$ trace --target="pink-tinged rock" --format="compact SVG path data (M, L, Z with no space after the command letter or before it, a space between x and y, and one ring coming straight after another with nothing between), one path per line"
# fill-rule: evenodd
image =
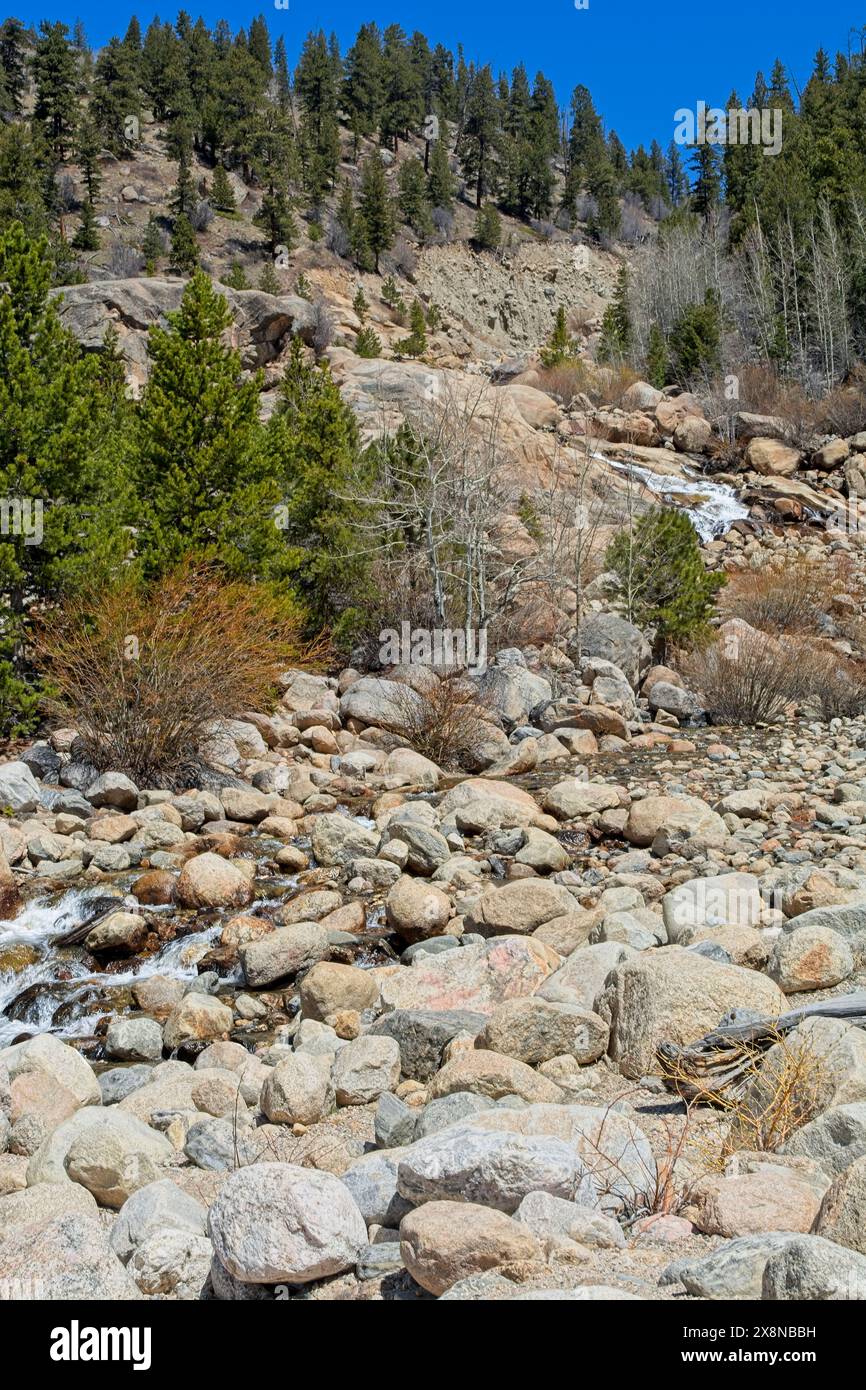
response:
M561 963L561 957L551 948L530 938L502 936L476 946L462 947L437 955L419 955L412 964L382 978L381 994L385 1008L444 1010L467 1009L489 1015L503 1000L531 995Z

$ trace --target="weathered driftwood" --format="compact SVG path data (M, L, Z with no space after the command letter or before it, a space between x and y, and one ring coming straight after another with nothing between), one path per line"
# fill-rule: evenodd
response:
M749 1083L757 1061L771 1046L805 1019L812 1017L848 1019L856 1026L866 1026L866 990L803 1006L774 1019L770 1018L739 1024L722 1025L694 1043L683 1046L666 1041L657 1048L657 1056L666 1087L689 1102L701 1099L711 1101L716 1097L735 1098L743 1092Z

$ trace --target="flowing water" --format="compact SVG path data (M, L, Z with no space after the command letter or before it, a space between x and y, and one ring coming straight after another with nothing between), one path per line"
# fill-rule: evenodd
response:
M601 455L593 456L642 483L661 501L685 511L690 517L701 540L705 543L725 533L734 521L749 518L749 509L738 497L734 488L729 485L717 483L700 476L694 476L685 468L683 477L661 475L642 465L609 459Z

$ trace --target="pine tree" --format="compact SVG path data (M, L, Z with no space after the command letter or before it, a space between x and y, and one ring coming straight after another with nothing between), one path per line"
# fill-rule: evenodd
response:
M20 116L27 82L26 67L25 28L18 19L9 18L0 23L0 94L1 116L8 119Z
M222 278L222 283L231 289L242 290L250 288L248 279L240 262L236 261L232 262L228 272Z
M345 77L342 95L349 117L349 124L353 137L354 157L356 161L361 139L372 134L379 126L384 98L384 82L385 78L380 33L375 23L361 25L354 43L346 54Z
M226 301L199 270L187 285L179 310L169 316L168 327L153 326L147 338L151 369L138 414L133 441L133 458L139 495L149 500L141 515L138 547L146 574L160 574L190 554L219 562L234 574L262 574L280 541L271 517L278 495L263 466L262 432L258 417L260 377L244 375L239 352L224 345L223 335L233 319Z
M275 186L273 191L265 193L259 210L253 219L254 223L266 231L272 256L280 246L289 251L296 245L298 232L288 193L284 186Z
M631 350L633 341L633 331L629 301L629 283L627 264L622 263L619 268L613 297L603 316L600 342L598 352L599 361L606 362L621 361L627 358Z
M270 466L278 478L284 499L282 515L287 574L307 604L313 625L332 622L338 613L344 626L353 621L352 605L369 597L365 586L366 563L357 543L357 506L349 498L358 468L358 431L352 411L345 405L326 365L314 365L307 361L300 339L293 338L277 406L267 426L267 443Z
M88 203L93 206L101 188L102 182L99 163L101 144L95 124L88 116L82 119L78 129L76 141L76 156L86 188Z
M42 125L53 150L60 160L65 158L77 120L78 108L78 75L75 57L68 38L68 29L66 24L43 21L40 25L40 36L37 40L32 65L36 89L34 119Z
M184 215L188 218L198 200L190 166L189 154L184 144L179 152L177 178L169 203L170 209L175 216Z
M477 70L469 86L463 128L459 145L459 151L464 177L475 183L476 207L480 210L484 193L492 190L494 181L494 158L499 122L497 102L490 66Z
M669 202L676 208L682 203L688 193L688 181L679 149L673 139L668 148L666 160L666 179Z
M100 54L95 67L90 111L105 147L120 157L136 145L138 138L138 123L141 115L138 76L139 60L132 50L116 38L112 38Z
M619 533L608 548L605 558L605 568L618 575L620 591L626 602L628 618L642 628L651 627L656 631L655 649L658 656L663 657L668 642L682 643L699 641L708 635L714 595L725 582L725 576L708 572L704 566L697 534L689 518L676 508L656 507L642 515L632 527Z
M282 287L273 265L273 261L268 260L265 265L259 278L259 289L266 293L279 296L282 292Z
M413 230L420 239L429 236L432 230L427 182L422 162L416 158L411 158L404 161L398 173L398 205L401 217Z
M359 286L357 291L354 297L352 306L354 311L362 324L366 322L366 316L369 309L369 303L364 293L362 286Z
M365 241L373 258L373 267L378 275L380 255L393 244L395 227L393 209L388 191L384 168L379 153L375 151L368 156L363 165L358 213Z
M96 224L94 211L92 203L85 201L82 210L81 220L72 242L74 249L91 252L98 250L100 245L99 232Z
M0 281L7 291L0 296L0 490L15 517L19 507L21 526L13 525L0 548L0 728L7 737L32 725L36 704L26 682L26 639L31 608L43 608L83 582L100 581L122 562L129 542L122 525L130 518L127 480L116 443L124 424L125 402L104 389L100 353L85 354L59 320L56 301L49 297L51 274L50 256L46 239L29 240L20 223L14 223L0 235Z
M719 370L721 363L721 341L722 319L721 308L717 293L711 289L706 291L703 303L689 305L681 312L671 329L668 340L672 367L677 381L684 384L702 375L712 376Z
M380 357L382 345L378 336L369 325L362 328L356 336L355 345L355 354L361 358L373 359Z
M500 245L502 232L500 215L493 203L487 203L476 214L474 233L474 241L479 248L485 250L494 250Z
M271 59L270 39L266 22L263 15L259 15L251 21L249 33L249 49L251 57L257 62L262 71L265 80L269 81L273 74Z
M428 179L428 198L432 207L449 211L453 208L457 182L451 172L446 143L440 137L432 146Z
M554 329L545 347L541 349L540 357L543 367L554 367L573 360L575 356L575 348L568 331L565 309L561 304L557 309Z
M235 196L224 165L220 163L215 166L210 193L211 201L215 209L221 212L235 212L237 207Z
M423 355L427 349L426 328L426 320L423 307L419 300L415 298L410 311L410 332L408 337L399 341L395 346L398 353L406 356L417 357Z
M171 264L173 268L185 274L193 273L198 264L198 246L192 226L188 218L184 213L175 218L171 242Z
M145 268L148 275L154 275L158 262L164 254L163 238L154 214L150 214L142 243L142 252L145 262Z
M400 25L389 25L384 32L382 60L383 100L380 128L381 139L385 143L393 143L394 153L398 151L399 139L407 137L410 130L419 124L422 115L421 91L416 71L411 64L405 36Z

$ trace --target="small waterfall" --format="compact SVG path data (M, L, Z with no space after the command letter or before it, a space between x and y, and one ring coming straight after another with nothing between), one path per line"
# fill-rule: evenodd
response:
M642 483L663 502L678 507L689 515L702 542L706 543L725 533L734 521L749 518L749 508L739 500L733 487L689 474L684 468L684 477L661 475L642 465L615 460L596 453L595 458Z

